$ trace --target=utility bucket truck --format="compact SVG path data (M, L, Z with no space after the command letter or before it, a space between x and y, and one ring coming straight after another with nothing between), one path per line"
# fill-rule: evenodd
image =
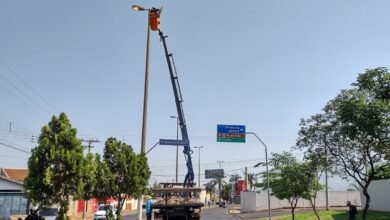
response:
M199 195L201 191L201 188L195 188L194 179L194 174L191 157L192 152L190 145L184 114L183 105L182 107L183 100L177 75L173 60L173 55L168 52L166 41L167 36L164 35L159 26L161 9L156 9L154 8L149 11L149 28L153 31L158 31L161 41L163 44L164 50L169 72L174 95L182 139L186 143L183 147L184 156L186 160L187 172L183 183L160 183L160 188L152 189L157 200L151 207L156 219L171 220L177 219L190 220L200 219L201 208L205 203L200 202Z

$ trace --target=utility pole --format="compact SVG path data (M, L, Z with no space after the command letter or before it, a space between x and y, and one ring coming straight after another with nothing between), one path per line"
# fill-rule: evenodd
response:
M93 149L92 143L95 143L100 142L99 140L95 139L91 139L85 140L87 139L81 139L82 142L87 142L88 144L88 145L84 147L88 148L88 152L89 154L92 147Z
M179 145L176 145L176 183L178 183L178 159ZM170 118L172 118L176 119L176 140L178 140L179 134L179 117L175 116L170 116Z
M247 186L248 176L247 167L245 167L245 191L247 191Z
M198 160L198 187L201 188L200 183L200 173L201 175L200 166L200 150L205 146L196 146L193 148L198 148L198 153L199 153L198 157L199 155Z
M92 143L95 143L100 142L99 140L95 139L82 139L79 141L83 142L87 142L88 144L88 145L84 147L88 148L88 155L90 152L91 148L93 148ZM83 209L82 218L84 220L85 218L85 213L87 210L88 202L84 200L84 205Z
M223 178L218 178L218 180L219 188L218 186L219 192L219 200L221 203L221 179ZM221 169L221 164L225 161L217 161L218 164L219 162L219 169Z
M219 162L219 169L221 169L221 164L225 161L217 161L218 164Z

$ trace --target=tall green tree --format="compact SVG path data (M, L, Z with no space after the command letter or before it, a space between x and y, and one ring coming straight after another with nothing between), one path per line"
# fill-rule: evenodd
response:
M60 206L59 214L57 218L58 220L68 219L67 212L69 208L69 202L71 198L80 198L83 194L84 186L83 177L85 177L85 168L86 162L83 153L83 148L80 141L76 137L77 131L71 124L65 113L61 113L59 117L53 116L48 125L43 127L38 142L38 146L32 149L32 154L28 161L28 165L29 173L24 183L26 197L32 201L32 203L42 206L49 206L55 204Z
M105 143L104 153L101 160L98 156L97 162L98 166L97 175L97 183L95 192L95 196L103 199L112 198L118 202L116 209L118 220L122 219L121 212L126 198L131 196L137 198L146 192L149 178L151 173L148 165L145 153L137 154L133 151L132 147L116 139L111 137Z
M85 206L89 203L85 202L93 198L93 193L95 189L96 185L96 175L97 163L95 155L91 153L89 153L85 156L84 165L83 164L84 170L83 175L82 177L84 185L82 196L81 196L84 201L84 205L83 214L82 218L84 219L87 206Z
M232 183L236 184L238 180L242 178L239 174L232 174L229 179L229 182L234 182Z
M221 196L223 200L229 200L230 197L232 192L232 185L230 184L227 184L223 185L222 189Z
M316 207L316 201L317 195L320 190L324 189L324 187L319 181L321 177L324 170L323 164L325 163L323 155L313 154L311 155L305 155L304 160L300 166L301 173L305 174L301 180L302 185L304 186L303 193L303 198L309 201L314 212L318 220L320 220Z
M295 210L299 200L302 198L305 199L310 199L313 195L313 191L317 191L321 188L317 187L319 184L317 179L313 178L313 173L316 172L312 170L311 165L306 162L299 162L292 154L287 152L284 152L280 154L276 153L272 153L272 157L269 161L269 165L273 167L270 172L270 187L274 196L281 200L286 199L290 205L291 211L292 219L295 219ZM265 172L261 173L263 180L258 186L262 187L263 189L267 189L267 176ZM255 166L262 165L260 163Z
M91 153L88 153L85 158L84 163L84 170L82 178L83 178L84 187L82 197L85 200L89 200L93 198L93 193L95 189L97 181L96 182L97 163L95 155Z
M223 186L227 184L224 180L220 178L210 180L207 184L206 182L206 192L210 194L210 197L215 198L215 189L218 184L219 194L220 192L219 196L221 197L221 193L222 193Z
M205 184L206 195L207 193L210 197L210 200L213 200L215 196L214 197L215 192L215 188L218 183L218 181L216 180L211 180L211 181Z
M300 133L302 142L301 148L310 151L321 146L326 146L329 151L329 161L331 166L339 172L342 176L352 178L361 188L366 200L363 212L363 219L367 219L367 213L371 199L367 189L377 174L382 172L390 167L390 90L390 74L386 68L367 69L365 73L359 75L357 81L351 85L355 86L351 89L342 91L325 106L323 113L313 116L302 124Z
M101 155L97 154L95 155L97 167L96 172L96 183L95 188L92 194L94 196L93 197L105 200L109 198L113 195L113 188L111 187L114 183L114 178L107 164L103 159L102 161Z

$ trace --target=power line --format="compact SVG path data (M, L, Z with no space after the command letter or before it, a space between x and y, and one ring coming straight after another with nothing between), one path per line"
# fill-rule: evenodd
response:
M4 143L14 147L17 146L17 148L22 149L30 150L30 149L29 147L20 147L19 145L12 142L3 138L2 136L0 139L0 141L2 141ZM22 145L24 146L24 144Z
M21 136L13 136L11 133L11 135L6 133L0 132L0 133L2 137L2 138L7 139L8 139L21 142L28 143L34 143L34 144L38 142L38 137L34 136L25 137Z
M5 77L0 74L0 77L6 81L7 81L9 85L10 85L17 91L21 94L28 100L37 106L46 113L50 115L53 114L48 111L41 105L35 101L27 95L21 90Z
M265 160L263 159L265 158L258 158L256 159L239 160L237 160L225 161L224 164L232 164L248 162L261 161ZM160 167L158 168L165 167L171 167L176 165L174 164L170 165L153 165L155 166L151 165L150 167ZM212 162L210 163L201 163L202 166L209 165L215 165L219 163L217 162ZM186 166L186 164L178 164L181 166Z
M14 159L21 160L25 161L27 159L25 158L12 156L8 155L0 154L0 158L1 157L9 159L11 158Z
M0 58L0 63L11 73L17 78L29 89L36 95L48 106L55 112L60 112L59 110L46 99L36 90L31 86L24 80L6 63L1 59ZM4 79L15 89L24 96L31 102L33 103L46 113L51 116L53 115L52 111L48 111L48 110L33 99L31 98L18 88L5 77L0 74L0 77ZM12 96L30 107L36 111L37 110L30 105L29 105L23 100L21 99L9 90L3 86L2 87L2 88L12 95ZM80 128L77 130L84 131L86 131L84 129Z
M12 149L17 150L24 153L31 154L31 152L26 151L16 147L6 144L0 142L0 145L7 147Z
M8 120L0 116L0 123L1 123L7 127L8 127L11 122L12 124L12 130L18 129L16 130L21 130L21 132L31 134L38 134L14 122Z
M41 113L43 112L40 112L34 107L28 103L21 99L7 88L0 84L0 88L1 88L6 91L12 96L21 102L35 111L37 112L35 113L39 113L42 117L44 117L46 116Z
M50 103L41 95L34 89L24 80L8 65L1 59L0 58L0 63L8 69L8 71L12 73L14 75L21 81L22 81L24 85L28 88L34 93L44 102L54 110L58 112L60 112Z

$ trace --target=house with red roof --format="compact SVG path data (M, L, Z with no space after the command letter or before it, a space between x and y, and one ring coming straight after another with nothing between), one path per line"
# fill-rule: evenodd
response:
M24 193L23 180L27 177L28 173L28 169L18 169L0 168L0 203L5 204L11 213L12 214L26 214L28 211L29 204L27 199L25 198Z

